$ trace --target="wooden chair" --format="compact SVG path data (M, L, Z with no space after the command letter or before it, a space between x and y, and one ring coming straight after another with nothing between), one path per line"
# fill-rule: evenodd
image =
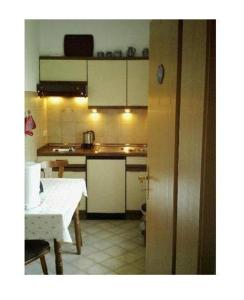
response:
M58 168L58 178L62 178L64 173L64 168L69 165L67 160L57 160L55 161L45 161L41 162L41 171L44 173L44 177L50 177L52 173L52 168ZM74 220L75 234L76 242L77 254L80 254L81 252L82 241L80 225L79 214L79 207L77 207L74 214L73 218Z
M68 161L66 160L58 160L54 161L45 161L41 162L41 169L44 174L44 177L51 177L52 172L52 168L58 168L58 178L62 178L63 176L64 171L64 167L68 166Z
M48 271L45 258L45 253L46 255L49 251L50 253L50 247L49 243L43 240L25 240L25 265L26 265L38 259L40 259L42 268L43 274L48 275Z

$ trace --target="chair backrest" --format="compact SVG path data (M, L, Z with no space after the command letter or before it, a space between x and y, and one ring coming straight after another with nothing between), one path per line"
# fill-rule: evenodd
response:
M56 160L54 161L45 161L41 162L41 168L44 173L44 177L50 177L50 176L52 173L52 168L58 168L58 178L62 178L63 176L64 171L64 167L68 165L68 161L66 160Z

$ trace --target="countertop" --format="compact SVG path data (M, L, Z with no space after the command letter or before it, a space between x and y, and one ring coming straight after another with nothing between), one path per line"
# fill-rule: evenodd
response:
M113 157L120 156L147 156L147 144L102 144L96 143L91 149L87 149L81 146L81 144L74 144L52 143L48 143L37 150L37 155L40 156L84 156L88 157L95 156L109 156ZM68 149L72 149L72 151L62 152L54 151L54 149Z

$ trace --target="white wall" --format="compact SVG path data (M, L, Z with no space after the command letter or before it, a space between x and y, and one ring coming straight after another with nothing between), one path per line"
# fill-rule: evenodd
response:
M123 51L124 54L128 47L129 46L134 46L137 50L137 55L140 56L142 49L149 46L149 26L150 20L40 20L40 55L64 55L63 48L64 34L93 34L94 38L94 56L99 49L103 51L110 50L112 51L118 49Z
M36 84L39 80L39 22L35 20L25 20L25 91L36 91Z

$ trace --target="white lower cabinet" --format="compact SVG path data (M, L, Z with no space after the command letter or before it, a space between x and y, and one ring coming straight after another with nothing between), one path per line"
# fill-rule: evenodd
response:
M87 187L88 191L87 208L87 213L125 213L125 159L87 159Z
M126 208L128 211L135 210L140 210L143 203L146 202L146 181L143 181L143 183L140 182L138 178L140 176L146 176L147 174L148 173L144 172L127 171L126 178Z

